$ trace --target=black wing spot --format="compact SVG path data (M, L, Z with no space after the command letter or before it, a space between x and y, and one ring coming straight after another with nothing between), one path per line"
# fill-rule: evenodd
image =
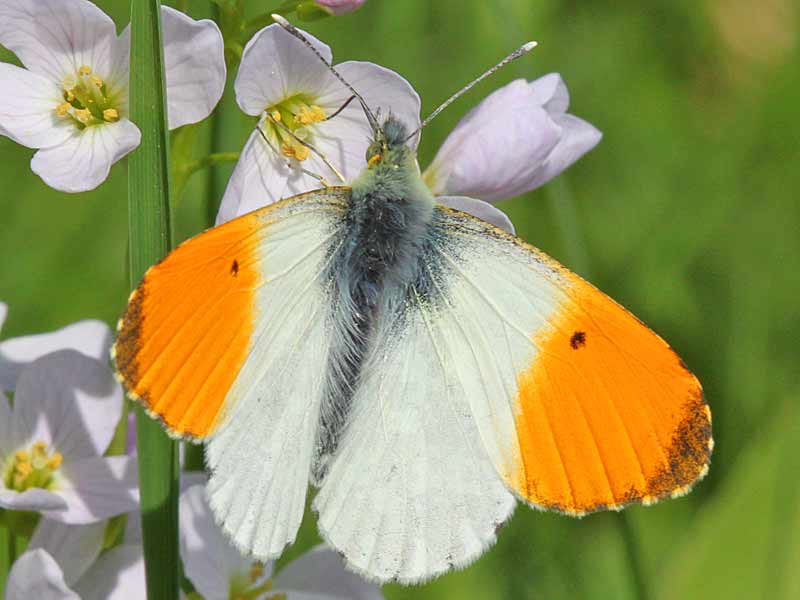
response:
M232 274L235 278L238 274L239 270L239 265L238 260L234 259L231 266L230 270L231 276Z
M586 345L586 333L582 331L575 331L570 339L570 346L576 350Z

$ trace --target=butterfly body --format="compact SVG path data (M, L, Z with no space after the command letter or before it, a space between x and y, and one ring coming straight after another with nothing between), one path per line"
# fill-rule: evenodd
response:
M327 188L289 198L219 226L187 242L149 270L129 301L114 348L117 372L129 391L175 435L206 442L209 502L219 522L238 548L263 560L276 556L294 539L302 518L309 481L320 489L313 502L322 536L343 554L350 567L377 581L419 582L473 561L494 542L498 526L508 519L517 501L575 516L681 495L706 473L712 446L710 413L698 381L666 343L618 304L541 252L507 232L438 203L423 184L403 125L390 117L375 134L364 173L349 187Z

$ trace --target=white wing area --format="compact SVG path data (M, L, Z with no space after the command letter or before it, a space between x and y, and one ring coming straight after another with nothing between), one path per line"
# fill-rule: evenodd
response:
M383 323L375 347L385 349L371 357L354 398L350 423L315 503L322 537L345 555L350 567L372 579L415 583L472 562L494 542L496 530L512 513L516 501L507 487L520 454L514 419L518 374L530 365L537 351L530 334L544 327L558 304L557 273L503 237L485 238L492 227L450 212L442 214L441 240L428 262L427 291L414 290L404 315L398 323Z
M325 324L330 311L330 301L326 294L325 274L340 221L341 206L320 207L317 211L311 206L292 207L295 213L287 216L271 213L260 251L264 267L263 280L256 297L256 327L250 352L228 394L225 406L229 407L218 429L207 444L206 461L211 473L208 488L208 498L218 522L240 550L265 561L279 555L286 545L294 541L303 513L330 344Z

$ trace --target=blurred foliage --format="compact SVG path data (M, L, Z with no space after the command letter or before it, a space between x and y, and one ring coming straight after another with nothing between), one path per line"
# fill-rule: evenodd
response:
M485 82L426 129L420 151L423 168L459 118L484 95L512 79L560 71L572 94L571 111L602 129L604 141L560 179L531 194L505 203L520 235L584 275L628 307L671 342L702 380L714 415L715 453L710 474L689 496L653 507L574 520L520 506L492 549L473 566L418 588L386 587L387 598L636 598L630 551L640 564L645 590L651 598L800 598L800 431L798 427L800 316L800 167L800 65L798 5L790 0L611 1L370 0L360 12L304 26L332 46L335 60L364 59L395 69L416 86L426 113L474 75L529 38L541 42L536 52ZM49 189L28 168L31 152L2 137L0 141L0 297L10 309L3 337L52 329L81 318L98 317L114 323L126 300L126 167L118 164L107 182L92 193L69 197ZM208 201L218 202L231 166L193 176L174 216L178 240L200 231L207 221ZM214 128L206 125L195 130L199 158L213 136L217 151L239 150L252 126L227 93ZM318 541L311 515L287 556L295 556ZM127 0L97 0L121 27L128 21ZM210 2L187 2L194 17L210 15ZM248 3L252 17L271 4L261 0Z

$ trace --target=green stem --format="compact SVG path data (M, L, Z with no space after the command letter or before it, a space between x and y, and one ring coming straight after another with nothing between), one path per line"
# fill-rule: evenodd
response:
M17 536L9 530L7 536L7 557L9 568L13 565L16 560L17 556Z
M236 162L240 156L240 152L220 152L210 154L203 158L187 163L182 169L187 178L196 172L213 166L227 162ZM214 127L212 123L212 131Z
M169 191L169 167L163 49L159 0L131 0L131 33L130 108L131 119L141 130L141 146L131 156L129 163L129 229L131 286L135 287L149 267L170 251L171 237ZM139 409L137 413L137 441L147 595L148 600L177 600L179 587L178 518L179 481L177 445L168 438L159 424Z
M643 570L639 555L638 546L635 533L631 524L629 514L624 512L615 515L615 520L619 534L622 540L637 600L649 600L650 596L645 579Z

